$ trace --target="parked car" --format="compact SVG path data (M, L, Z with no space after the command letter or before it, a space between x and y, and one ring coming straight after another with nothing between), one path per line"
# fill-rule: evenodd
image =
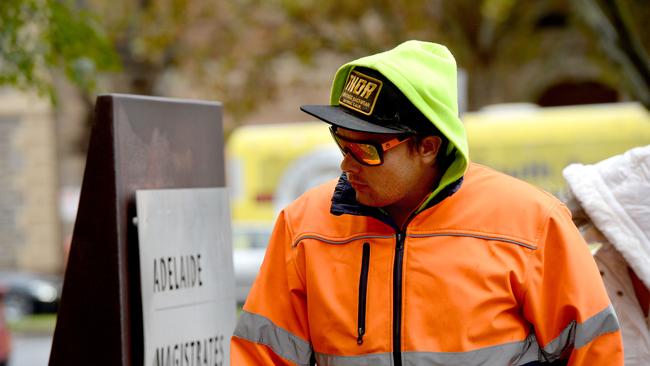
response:
M0 273L0 287L5 288L4 302L5 314L6 319L10 322L18 320L25 316L40 313L55 313L57 310L61 293L62 281L60 277L26 272L12 272L6 271Z
M7 290L3 288L0 288L0 366L7 366L9 361L9 357L11 349L11 337L7 322L6 321L4 309L4 297Z
M238 306L243 304L258 273L264 257L268 241L272 228L269 224L248 224L234 223L233 228L233 259L235 276L236 298Z

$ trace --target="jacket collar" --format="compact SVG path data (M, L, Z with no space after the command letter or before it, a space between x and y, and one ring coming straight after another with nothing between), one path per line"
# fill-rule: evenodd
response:
M363 205L356 200L356 193L354 189L348 181L345 173L342 173L335 188L332 198L330 213L336 216L347 214L352 215L373 217L393 227L397 227L392 218L379 208L367 206ZM435 197L427 202L425 207L422 207L417 210L418 213L434 206L456 192L461 186L463 181L463 177L460 178L440 191Z

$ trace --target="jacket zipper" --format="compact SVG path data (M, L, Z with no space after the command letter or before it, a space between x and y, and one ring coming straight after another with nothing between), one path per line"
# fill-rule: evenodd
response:
M405 236L403 232L398 232L396 238L396 251L394 265L393 282L394 286L393 291L393 350L394 366L402 366L401 357L401 327L402 305L402 268L403 264L404 242Z
M364 242L363 247L361 269L359 287L358 317L358 331L357 344L360 345L363 343L363 337L365 333L366 308L367 290L367 285L369 268L370 250L370 246L368 242Z

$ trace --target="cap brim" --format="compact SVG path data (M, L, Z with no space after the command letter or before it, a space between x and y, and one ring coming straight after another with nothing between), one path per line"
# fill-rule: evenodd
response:
M362 119L348 112L344 109L338 106L324 105L304 105L299 108L304 112L333 125L354 131L385 134L389 134L404 133L405 131L399 129L395 129L377 125Z

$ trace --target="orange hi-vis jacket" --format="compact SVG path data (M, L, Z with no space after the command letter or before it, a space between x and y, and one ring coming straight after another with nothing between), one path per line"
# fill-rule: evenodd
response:
M551 364L586 365L623 365L622 341L617 319L589 250L572 221L567 209L555 198L527 184L479 165L471 164L465 176L427 208L412 216L404 229L398 228L378 210L356 204L345 179L320 186L304 194L279 215L260 273L248 297L231 342L231 362L232 366L255 365L359 365L388 366L411 365L532 365Z

